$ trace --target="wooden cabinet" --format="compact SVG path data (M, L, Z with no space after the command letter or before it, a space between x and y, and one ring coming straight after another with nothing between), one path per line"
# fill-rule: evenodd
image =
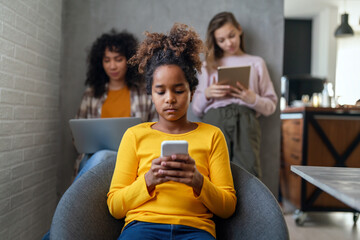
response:
M330 166L347 167L360 167L360 108L351 109L331 108L320 108L304 107L284 110L281 115L281 160L280 183L282 196L292 203L296 207L302 211L355 211L336 199L307 182L297 175L290 171L290 165Z
M281 177L281 188L283 196L289 200L298 208L300 208L300 191L296 191L295 189L301 189L301 179L297 175L292 173L290 170L290 165L302 165L302 154L303 118L297 119L286 119L282 120L282 124L281 128L282 132L281 147L282 166Z

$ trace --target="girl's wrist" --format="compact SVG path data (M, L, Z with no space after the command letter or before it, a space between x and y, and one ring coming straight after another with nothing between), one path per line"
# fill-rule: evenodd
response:
M205 98L208 102L211 98L211 96L209 94L209 89L208 87L205 91L205 95L204 93L205 97Z
M155 189L155 185L150 182L152 181L148 178L150 178L149 176L149 172L147 172L144 177L145 177L145 181L147 189L149 194L151 194L151 192Z
M204 178L203 180L203 176L202 174L198 172L197 176L195 176L196 183L194 187L193 186L193 190L196 196L199 196L201 192L203 184Z

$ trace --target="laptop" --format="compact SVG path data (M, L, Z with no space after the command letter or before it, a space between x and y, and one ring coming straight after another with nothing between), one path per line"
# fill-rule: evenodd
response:
M128 128L136 125L142 122L141 118L135 117L125 117L121 118L104 118L82 119L70 119L69 122L70 128L73 136L76 149L80 153L94 153L100 150L106 149L110 150L117 151L123 135Z

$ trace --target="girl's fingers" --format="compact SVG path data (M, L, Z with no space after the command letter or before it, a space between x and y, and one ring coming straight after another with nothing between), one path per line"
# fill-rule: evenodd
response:
M170 156L166 156L164 157L160 157L156 159L153 160L152 163L153 166L163 166L162 164L165 162L169 161L173 161L172 160Z
M166 168L162 169L163 170L170 170L168 169L175 170L188 171L192 171L195 166L195 161L188 155L184 155L176 154L178 155L173 155L171 156L172 160L170 161L164 162L163 161L162 166Z
M225 92L227 93L220 92L216 92L212 94L214 97L223 97L227 95L229 93Z
M231 86L229 85L224 85L214 84L213 87L215 89L227 90L231 88Z
M236 82L237 86L242 90L246 90L248 89L244 87L240 82Z
M166 162L166 168L161 169L158 171L167 170L171 170L178 169L176 170L186 171L192 168L190 167L192 166L188 166L189 164L183 162L177 161L168 161L170 162Z
M244 91L242 90L241 90L235 87L231 87L231 93L235 93L233 92L238 93L240 93Z
M215 89L212 91L212 95L215 97L223 97L230 93L231 91L231 89L229 88L225 89Z
M191 163L194 164L195 162L195 160L191 158L188 154L175 154L171 156L171 159L174 160L180 161L185 163L189 163L187 164Z
M229 85L219 85L215 83L216 84L212 84L206 91L206 97L209 98L220 98L226 96L231 90Z
M231 91L231 89L229 88L227 89L214 89L213 92L220 93L227 93Z
M185 171L173 169L171 170L159 170L159 172L161 172L166 178L171 177L183 178L188 176L188 173Z

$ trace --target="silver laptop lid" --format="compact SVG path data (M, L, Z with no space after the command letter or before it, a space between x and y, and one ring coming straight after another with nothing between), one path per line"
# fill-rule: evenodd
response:
M71 129L74 140L75 146L79 153L94 153L100 150L106 149L110 150L117 151L123 135L128 128L136 125L142 122L141 118L133 117L127 117L125 118L105 118L83 119L73 119L69 120L69 124Z

